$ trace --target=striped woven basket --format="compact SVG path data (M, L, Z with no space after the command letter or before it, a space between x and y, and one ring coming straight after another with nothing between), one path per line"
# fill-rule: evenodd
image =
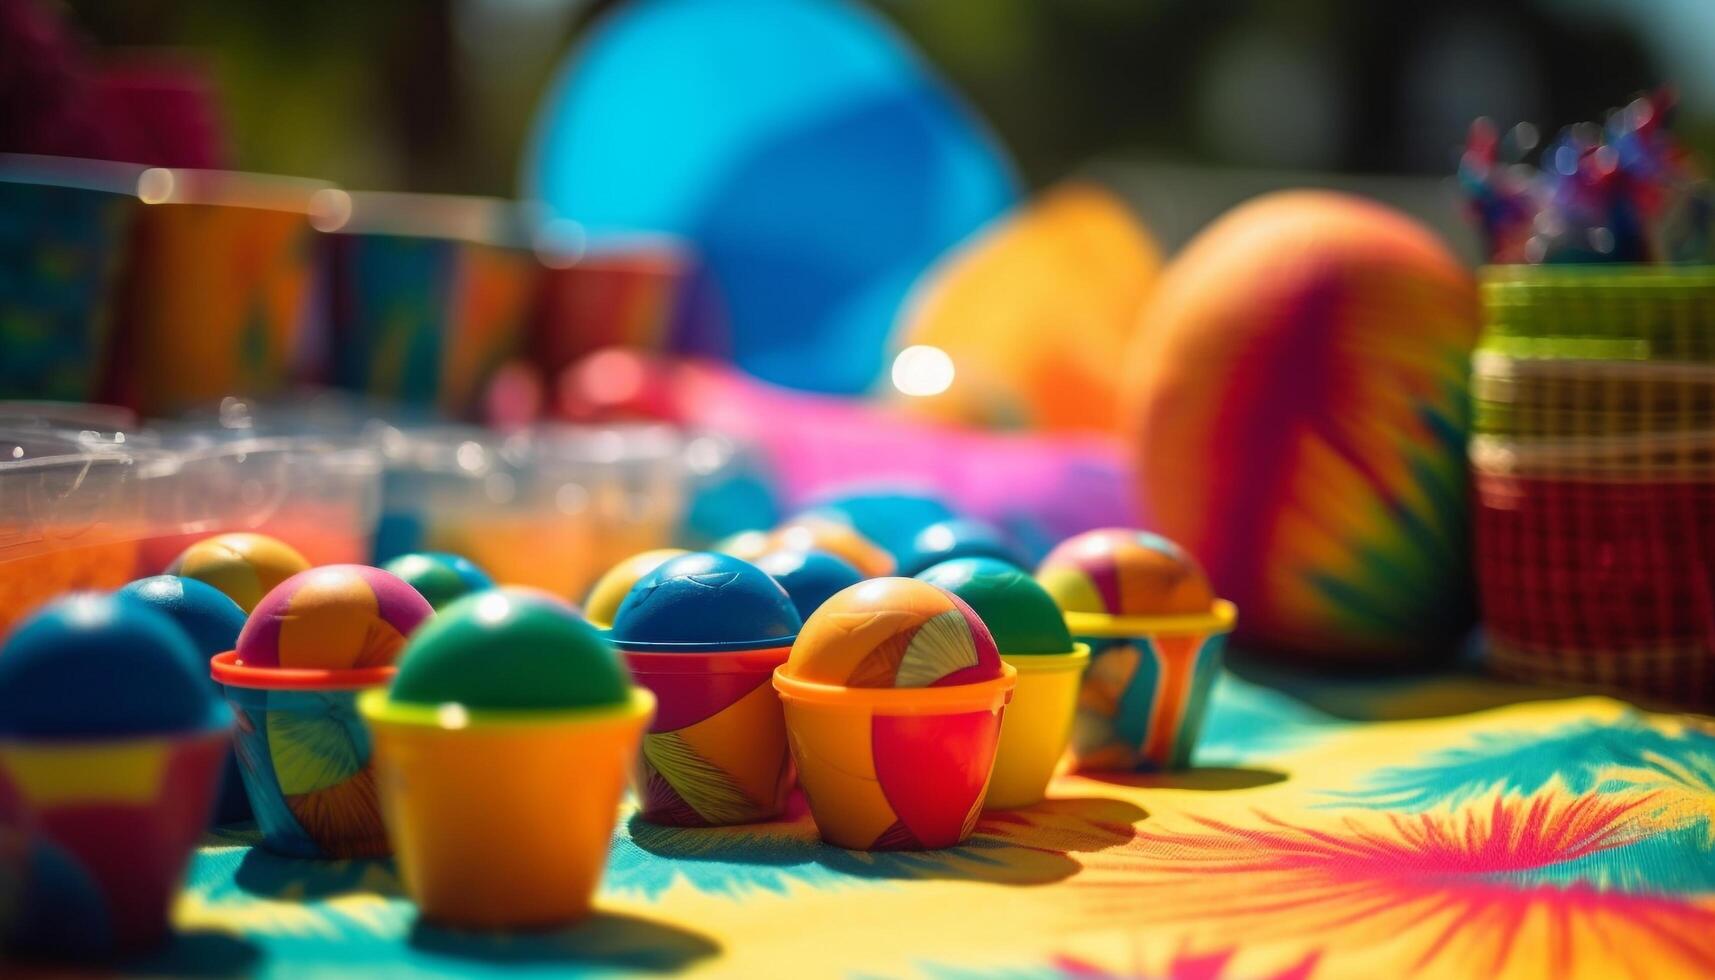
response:
M1472 391L1474 427L1478 433L1523 439L1557 439L1715 430L1715 363L1595 360L1567 358L1517 358L1485 349L1473 357Z
M1493 671L1516 679L1608 687L1670 700L1715 705L1715 527L1715 433L1706 433L1700 448L1684 457L1639 455L1623 440L1581 440L1575 444L1531 447L1483 436L1473 441L1476 577L1489 639L1487 662Z
M1469 444L1475 492L1474 531L1478 586L1488 637L1485 662L1497 674L1537 682L1600 687L1703 707L1715 706L1715 270L1704 267L1495 267L1482 272L1487 332L1473 363L1474 437Z

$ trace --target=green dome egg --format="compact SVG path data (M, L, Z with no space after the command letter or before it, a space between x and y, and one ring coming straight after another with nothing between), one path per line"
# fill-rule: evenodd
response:
M974 557L944 561L920 573L917 578L953 593L969 605L989 629L1001 654L1063 654L1073 650L1073 640L1066 626L1062 611L1045 589L1025 571L1007 562L992 558Z
M389 698L394 704L431 706L455 702L473 711L551 711L627 704L631 690L630 677L610 642L580 617L576 609L548 594L521 588L498 588L472 594L451 603L413 635L400 660Z

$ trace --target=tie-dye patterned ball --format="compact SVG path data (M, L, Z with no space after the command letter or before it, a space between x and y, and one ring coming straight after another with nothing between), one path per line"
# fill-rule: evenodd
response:
M1451 650L1473 623L1465 451L1469 362L1479 328L1479 303L1472 273L1434 234L1406 216L1374 202L1333 192L1295 191L1268 195L1234 209L1200 234L1168 265L1145 307L1136 340L1129 351L1128 408L1140 518L1200 558L1218 592L1245 610L1239 638L1323 659L1395 663Z
M1071 537L1052 550L1039 567L1036 577L1065 613L1122 617L1188 615L1208 613L1215 598L1205 573L1197 561L1175 543L1151 532L1123 529L1099 529Z
M238 640L238 659L245 667L323 670L365 669L392 666L411 632L434 613L426 599L403 580L381 569L357 565L328 565L296 574L268 593L249 618Z
M946 590L919 580L893 577L867 580L831 596L807 621L782 671L799 681L864 688L916 688L970 684L991 680L1002 675L1002 663L990 632L970 606Z
M248 614L273 589L288 578L308 569L311 565L297 550L275 538L260 534L236 532L216 535L194 543L181 553L167 569L167 573L204 582L226 594Z

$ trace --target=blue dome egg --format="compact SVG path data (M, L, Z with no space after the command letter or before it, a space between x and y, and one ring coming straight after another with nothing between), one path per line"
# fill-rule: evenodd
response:
M813 508L810 513L848 524L865 537L886 549L897 559L907 553L916 534L926 526L957 517L953 509L939 497L914 491L877 489L845 493L827 499Z
M185 733L224 726L231 723L231 711L215 694L193 642L171 619L142 603L112 594L82 593L63 598L30 615L0 647L0 735L42 738Z
M641 651L730 651L790 645L803 624L790 596L777 581L753 564L723 553L697 552L669 559L641 578L627 594L615 615L610 637L622 649Z
M117 591L118 596L149 606L175 622L191 640L203 665L201 672L207 674L206 661L216 655L234 649L247 618L243 609L223 592L200 580L172 575L160 575L133 581ZM244 790L235 753L229 749L212 825L251 819L252 814L247 795ZM207 677L208 683L218 692L220 686Z
M909 549L899 557L899 575L914 576L939 563L957 558L981 557L992 558L1022 567L1026 560L995 528L983 522L966 518L955 518L937 522L921 529L913 538Z
M247 620L243 609L221 591L202 581L173 575L161 575L133 581L118 590L117 595L144 603L174 621L190 639L203 660L235 648L237 637Z
M806 619L833 594L863 580L863 575L855 566L843 559L823 551L782 550L769 553L758 559L756 565L775 579L785 589L802 619Z

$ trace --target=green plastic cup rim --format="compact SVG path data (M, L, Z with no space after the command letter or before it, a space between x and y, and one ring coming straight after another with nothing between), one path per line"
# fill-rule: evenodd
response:
M1139 636L1213 634L1230 632L1236 624L1237 606L1228 600L1216 599L1208 613L1181 615L1127 616L1071 611L1064 613L1068 630L1075 636L1106 638Z
M437 704L394 701L386 689L365 691L357 700L360 713L367 722L406 727L431 728L446 731L467 731L567 726L633 719L654 713L656 697L644 687L632 686L627 701L616 704L558 709L472 709L458 702L444 702Z

